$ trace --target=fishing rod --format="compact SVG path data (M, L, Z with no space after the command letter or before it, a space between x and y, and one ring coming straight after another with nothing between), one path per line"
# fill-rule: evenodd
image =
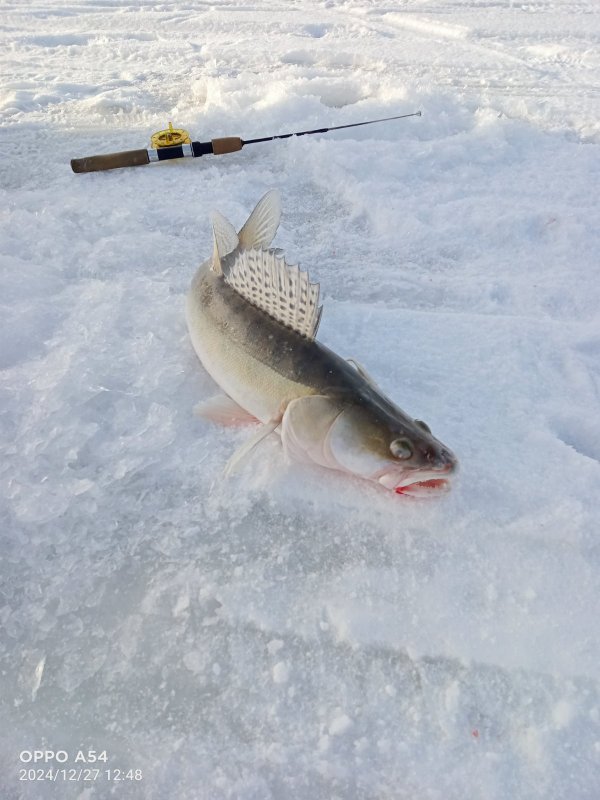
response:
M125 167L145 165L149 163L188 157L199 157L205 155L220 155L238 151L247 145L288 138L295 136L311 135L356 127L421 115L421 111L412 113L355 123L244 140L238 137L217 138L207 142L193 142L185 129L174 129L170 122L169 129L152 135L151 148L92 156L71 160L72 172L79 173L101 171Z

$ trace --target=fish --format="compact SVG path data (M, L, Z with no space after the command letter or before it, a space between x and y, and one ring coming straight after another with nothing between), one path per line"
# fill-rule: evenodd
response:
M314 464L370 481L389 491L408 496L432 496L448 490L459 463L451 450L435 437L426 423L409 415L387 397L359 361L343 358L315 339L323 310L319 303L320 288L300 266L288 263L281 249L270 247L282 216L279 190L271 189L260 200L239 232L220 212L212 212L213 254L198 268L186 298L186 319L191 342L200 362L224 393L198 404L194 411L206 420L227 425L255 424L255 433L231 456L224 472L231 475L263 439L272 434L279 435L286 459Z

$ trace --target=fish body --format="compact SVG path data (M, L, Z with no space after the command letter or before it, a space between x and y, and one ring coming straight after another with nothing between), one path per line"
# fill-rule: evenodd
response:
M239 235L220 215L214 219L215 243L213 256L198 269L187 297L186 315L192 343L204 367L228 397L210 402L199 412L211 419L233 422L254 419L262 424L248 445L242 448L241 458L265 435L275 431L280 434L285 451L291 459L309 461L376 481L386 488L405 494L423 494L447 487L449 476L458 466L454 455L432 435L427 426L406 414L383 393L359 364L347 361L315 339L320 313L317 284L310 284L307 274L286 263L276 250L267 249L279 223L279 200L277 192L269 192L260 202Z

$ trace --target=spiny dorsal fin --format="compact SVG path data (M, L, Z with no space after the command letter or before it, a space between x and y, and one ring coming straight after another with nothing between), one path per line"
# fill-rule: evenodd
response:
M259 201L239 233L239 241L242 248L250 249L267 248L273 239L279 224L281 215L281 203L279 191L271 188Z
M223 265L224 280L248 301L265 312L278 321L310 339L315 339L322 308L318 306L319 296L319 284L310 283L308 273L301 271L297 265L290 265L274 250L250 249L252 250L237 250Z
M214 245L212 270L218 274L222 274L221 260L235 250L238 246L239 242L237 234L232 224L218 211L213 211L211 215Z

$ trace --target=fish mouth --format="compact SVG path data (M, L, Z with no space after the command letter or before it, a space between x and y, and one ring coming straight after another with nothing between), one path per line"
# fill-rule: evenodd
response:
M451 487L450 482L446 479L429 479L427 480L419 481L403 486L399 486L394 489L395 493L407 496L413 496L424 497L430 495L444 493L448 492Z
M434 496L448 492L452 488L447 476L454 471L454 464L449 464L444 470L413 470L401 473L395 472L389 472L379 476L377 481L386 488L400 495L418 497Z

